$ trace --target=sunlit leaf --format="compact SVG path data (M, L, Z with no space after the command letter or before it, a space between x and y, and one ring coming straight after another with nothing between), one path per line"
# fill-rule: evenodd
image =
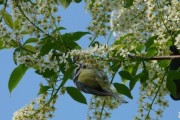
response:
M151 38L150 36L145 44L146 48L146 52L154 43L154 40L158 38L158 36L152 36Z
M119 39L115 40L116 41L112 44L116 45L119 44L117 45L121 44L123 40L124 40L128 37L134 35L130 33L128 34L127 34L123 36L122 35Z
M1 12L2 16L3 17L6 24L11 28L13 28L13 20L11 15L6 12L7 11L2 10Z
M19 20L20 19L16 19L13 24L13 27L15 30L19 30L21 26L20 27Z
M24 45L30 43L35 43L39 40L36 38L30 38L26 40L24 44Z
M66 33L62 35L62 39L64 40L66 40L69 41L67 40L72 41L77 41L78 40L85 35L90 34L89 32L85 32L77 31L79 32Z
M157 48L155 47L150 47L147 52L146 54L146 58L147 57L155 56L157 53Z
M36 53L37 49L36 51L36 48L30 45L25 45L24 48L30 52Z
M56 32L61 30L65 30L67 28L61 27L60 27L56 28L56 29L52 31L52 33L56 33Z
M85 104L87 104L86 98L84 96L77 88L73 87L66 87L67 92L75 101Z
M9 79L8 86L10 93L12 92L12 91L18 84L28 69L28 67L27 67L23 64L21 64L13 70L11 74Z

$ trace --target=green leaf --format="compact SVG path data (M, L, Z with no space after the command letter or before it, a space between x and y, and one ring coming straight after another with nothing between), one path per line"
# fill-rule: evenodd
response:
M75 43L77 42L71 41L66 41L65 40L64 45L68 50L78 49L82 48L78 45L80 44Z
M169 66L169 62L171 61L168 60L160 60L162 61L158 61L160 67L163 68L167 68L165 67Z
M139 78L138 79L138 75L134 78L136 79L130 80L129 85L130 91L133 89Z
M112 72L117 72L119 70L120 66L120 62L118 61L112 61L112 64L110 68L112 68L110 69L114 71Z
M72 33L66 33L61 36L60 42L62 42L61 45L62 43L61 47L61 49L63 44L63 48L64 46L67 50L65 51L75 49L80 49L81 48L75 41L79 40L80 38L87 34L91 34L88 32L74 32Z
M0 5L3 4L4 0L0 0Z
M76 67L76 66L71 65L64 73L63 80L72 79L73 73ZM62 72L63 72L63 71L62 70Z
M11 28L13 28L13 20L10 14L9 15L6 11L2 10L1 12L2 16L3 17L6 24Z
M135 76L139 68L140 62L137 62L136 64L131 67L133 68L131 73L133 77L134 76Z
M167 74L168 74L167 77L166 86L167 88L173 96L176 96L176 84L174 83L174 79L180 79L180 72L174 70L170 70Z
M16 52L20 52L21 48L19 47L18 47L14 50L13 55L13 60L16 65L17 65L17 59L15 59L16 57Z
M0 37L0 50L5 48L3 45L3 41Z
M173 79L180 79L180 71L174 70L170 70L168 73L168 77L169 77Z
M77 31L79 32L66 33L62 35L62 39L68 41L77 41L78 40L85 35L90 34L89 32L85 32Z
M52 40L50 37L46 37L41 39L42 42L40 48L40 55L42 55L42 56L48 53L49 53L49 51L53 50L57 50L62 49L63 45L61 44L60 43L57 39L56 41Z
M125 95L131 99L133 99L133 96L132 96L130 91L128 87L123 84L117 83L112 84L114 85L118 93Z
M51 32L54 33L61 30L65 30L67 28L61 27L60 27L56 28L56 29Z
M124 0L124 7L127 8L128 8L133 5L133 1L135 0Z
M140 75L140 81L142 84L146 82L146 81L149 77L149 74L147 70L145 68Z
M60 85L62 88L64 86L68 79L72 79L73 71L74 73L75 66L71 65L73 66L70 66L65 72L65 67L64 69L65 65L63 64L61 64L60 67L61 72L64 74L63 79L63 80Z
M19 46L17 44L15 43L17 42L12 39L9 41L10 38L6 37L8 36L1 37L0 35L0 50L3 49L8 48L12 48L12 47L15 48ZM9 42L9 46L11 46L11 47L7 47L3 45L3 42L8 40Z
M83 0L72 0L76 3L79 3Z
M36 53L37 49L36 51L36 48L30 45L24 45L24 47L25 49L34 53Z
M44 72L36 71L35 72L40 75L41 75L45 78L49 78L57 74L53 71L55 70L52 70L46 69Z
M158 36L152 36L151 38L150 36L145 44L146 48L146 52L154 43L154 40L158 38Z
M87 103L86 99L83 95L77 88L73 87L66 87L67 93L76 101L84 104L88 104Z
M150 47L147 52L146 54L146 58L147 57L155 56L157 53L157 48L155 47Z
M25 73L28 69L28 67L27 67L23 64L21 64L13 70L11 74L9 79L8 86L10 93L12 92L12 91L18 84L24 75Z
M127 37L132 36L134 35L131 33L129 33L125 35L120 37L119 39L115 40L116 41L112 44L114 45L121 44L123 40L125 40Z
M25 41L24 45L30 43L34 43L38 41L38 39L36 38L30 38Z
M135 78L127 71L120 71L119 73L121 77L126 79L129 80L133 80Z
M72 1L73 0L56 0L65 8L67 8L70 4Z
M19 24L19 19L16 19L13 24L14 31L15 30L19 30L20 32L20 30L22 27L23 26Z
M43 86L41 83L40 87L40 91L39 89L38 95L45 93L52 87L48 86Z
M138 45L136 48L137 51L140 52L143 50L144 50L144 44L140 44L142 45Z

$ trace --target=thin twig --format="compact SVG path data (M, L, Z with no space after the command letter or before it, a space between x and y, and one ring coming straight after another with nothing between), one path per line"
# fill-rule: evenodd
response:
M35 28L43 33L47 36L53 39L54 40L56 40L54 37L48 34L39 27L28 18L23 11L19 5L18 2L16 4L18 8L24 17L32 24Z
M180 58L180 55L174 55L170 56L172 55L168 56L157 56L151 57L137 56L129 55L127 56L133 60L146 60L144 61L153 60L170 60L176 58Z
M103 104L100 115L100 120L102 118L102 114L106 103L104 99Z
M95 35L93 39L89 45L88 47L89 47L93 44L96 39L98 35Z
M169 69L166 69L165 73L160 84L158 88L152 101L149 108L148 113L145 118L145 120L147 119L151 111L153 105L158 94L163 82L164 82L166 74L167 74L167 70Z

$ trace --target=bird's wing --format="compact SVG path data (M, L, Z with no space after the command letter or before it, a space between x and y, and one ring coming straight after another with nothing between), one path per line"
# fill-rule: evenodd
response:
M121 97L116 93L112 91L110 87L111 87L111 85L105 72L101 71L98 71L97 73L99 77L96 78L96 80L102 88L102 89L108 93L120 102L123 103L129 103L126 101L122 99L124 98Z
M75 82L75 83L78 88L82 91L86 93L87 93L99 96L112 96L110 94L102 89L97 89L97 90L92 88L89 86L82 83L78 81Z

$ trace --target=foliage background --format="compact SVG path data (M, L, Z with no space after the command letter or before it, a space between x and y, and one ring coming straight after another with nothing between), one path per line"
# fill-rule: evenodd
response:
M0 105L1 106L0 111L0 119L9 120L10 120L13 113L15 111L31 101L31 99L36 98L37 96L37 92L39 89L39 80L44 81L41 77L36 75L33 70L28 70L28 71L21 81L17 88L15 89L11 95L9 94L8 87L8 82L9 76L15 66L12 60L12 54L13 50L4 50L0 52L0 73L1 77L0 84L0 96L1 100ZM62 22L62 26L66 27L68 31L72 32L73 31L82 30L82 31L87 29L85 29L88 24L90 20L90 16L88 14L84 13L84 3L80 3L82 4L72 4L69 8L65 10L61 9L60 13L63 19ZM57 110L55 113L55 117L51 120L56 120L61 118L64 119L77 119L82 120L86 119L87 109L87 105L77 103L68 96L70 95L65 94L64 96L60 96L57 103L56 104ZM113 111L111 120L113 120L121 118L125 120L131 120L134 116L136 114L137 106L138 91L139 91L138 87L139 85L138 84L134 90L133 90L132 94L134 97L133 101L128 99L129 103L130 104L123 105L121 106L117 109ZM165 111L163 115L163 120L167 120L171 119L176 120L178 115L178 112L180 112L179 105L180 107L180 103L172 101L168 95L167 97L168 101L170 102L168 107ZM88 45L87 41L88 37L83 37L83 38L80 43L84 47ZM74 85L71 80L70 82L69 80L68 85ZM90 95L84 95L88 98L87 99L91 97ZM100 38L103 39L105 38Z

